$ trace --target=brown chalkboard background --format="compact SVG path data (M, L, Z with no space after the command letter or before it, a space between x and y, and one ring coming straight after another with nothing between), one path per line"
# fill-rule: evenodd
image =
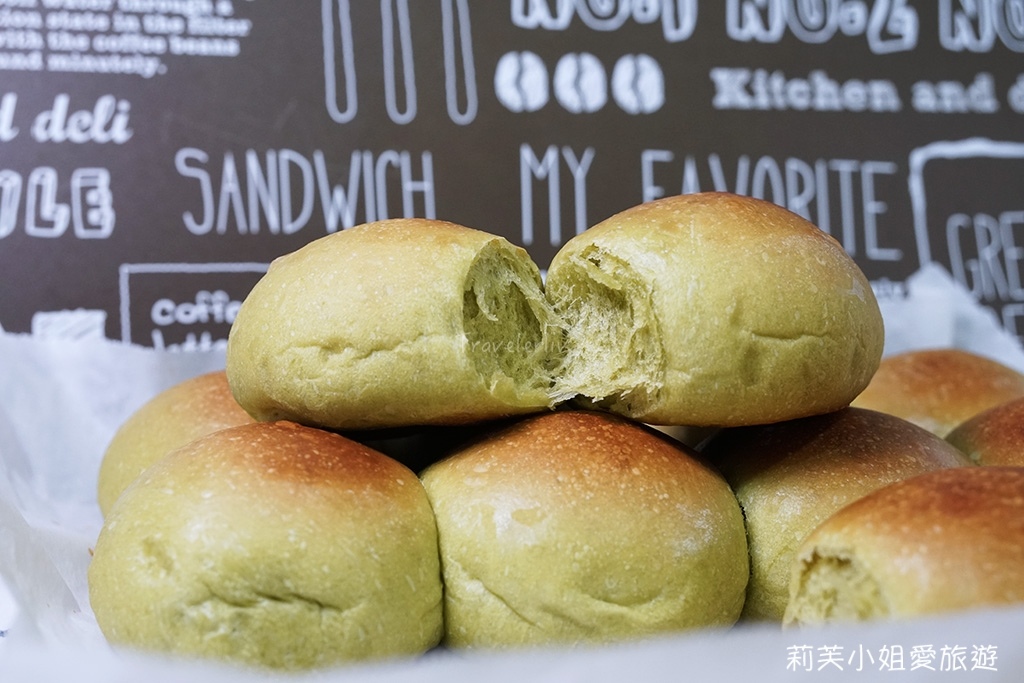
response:
M509 237L528 248L542 268L579 224L589 225L645 199L642 158L652 157L652 182L668 195L682 191L687 164L700 189L740 190L788 204L785 194L736 185L738 170L823 169L823 184L807 208L810 218L841 240L872 280L900 283L930 259L944 265L1012 327L1023 298L1017 242L1024 246L1024 26L1013 25L1013 2L484 2L483 0L271 2L270 0L177 4L250 24L230 57L163 54L161 74L31 72L11 67L18 42L28 40L19 25L38 15L45 24L35 32L48 39L44 4L0 14L0 98L7 96L7 137L0 106L0 325L9 332L88 334L98 332L95 314L76 317L52 313L77 310L100 312L99 333L145 345L216 344L227 336L223 317L259 276L260 268L281 254L345 225L325 218L319 182L348 189L353 165L369 162L382 170L387 199L368 213L361 183L350 216L357 224L373 217L430 214ZM830 80L884 81L896 88L899 111L798 111L791 100L786 108L718 109L713 69L762 69L793 80L822 71ZM189 230L186 215L201 223L204 213L200 175L207 174L215 197L223 192L225 161L237 168L238 195L248 202L247 157L291 172L292 217L304 207L303 165L313 171L309 219L297 223L291 235L272 232L263 213L255 233L252 213L226 210L221 235L216 228ZM39 140L32 135L33 119L66 95L69 112L91 110L106 96L127 105L130 135L124 142ZM812 44L787 27L776 42L729 37L728 10L768 14L799 6L841 12L853 35L837 31L828 41ZM625 56L646 54L664 79L663 103L647 113L627 113L608 85L615 65ZM605 72L606 100L596 111L573 111L555 97L554 71L565 55L591 55ZM516 111L499 94L494 81L503 59L529 52L548 76L547 103L536 111ZM400 17L408 16L415 99L401 86L390 114L384 30L391 16L395 44L401 45ZM920 82L974 85L982 103L995 111L919 112ZM81 235L27 215L29 198L47 178L55 179L55 202L71 210L75 195L84 205ZM874 52L859 17L907 16L917 21L912 46L887 53ZM522 204L524 157L539 163L550 149L558 161L560 233L551 239L548 180L527 175L534 205L528 212ZM472 60L472 93L463 79L451 93L446 86L445 22L466 31ZM430 193L414 192L411 211L399 192L399 169L391 161L408 157L413 180L424 181L424 163L433 174ZM574 10L564 31L516 26L515 13ZM672 11L696 10L696 23L683 41L667 37L661 17ZM977 50L953 49L939 39L957 21L982 37ZM99 169L114 215L89 214L88 185ZM346 80L340 12L349 10L355 81ZM108 15L158 15L161 4L111 2ZM588 159L584 203L578 206L568 160ZM865 169L873 179L874 217L865 216ZM357 108L349 121L344 112L354 91ZM713 167L719 166L727 187L716 187ZM175 18L174 3L164 3L164 17ZM325 44L325 16L335 43ZM92 38L113 31L73 31ZM36 49L44 61L59 49Z

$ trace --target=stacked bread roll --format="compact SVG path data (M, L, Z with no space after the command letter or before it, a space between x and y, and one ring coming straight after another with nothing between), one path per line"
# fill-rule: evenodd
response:
M970 417L956 427L947 435L946 440L963 452L976 464L990 466L1024 466L1024 397L999 404Z
M446 643L452 647L499 647L609 641L698 628L731 626L740 616L748 574L747 550L742 513L729 487L720 474L678 443L625 418L591 411L563 410L526 418L473 443L429 468L421 475L436 516L445 589Z
M188 379L161 392L133 413L118 429L104 454L98 476L98 501L101 511L105 514L128 485L150 466L171 451L205 435L230 427L250 423L255 420L234 400L224 371L215 371Z
M881 411L901 417L943 437L965 421L984 411L1012 400L1024 397L1024 374L994 359L961 349L949 348L926 348L884 357L868 386L853 401L854 406Z
M828 622L904 618L982 607L999 607L1024 601L1024 468L991 466L937 470L894 483L847 505L816 528L802 543L791 571L790 596L785 615L787 625L816 625Z
M879 412L851 407L832 413L773 424L723 430L704 444L703 453L726 477L741 504L746 521L752 570L742 617L747 620L782 622L789 597L790 570L798 547L812 530L847 504L889 484L933 470L967 466L971 463L961 452L941 438L901 418Z
M902 479L871 491L830 514L794 547L783 619L786 625L815 625L828 622L905 618L961 609L999 606L1024 602L1024 574L1020 573L1022 543L1019 506L1024 492L1024 464L1020 420L1024 415L1024 374L994 359L959 349L939 348L909 351L883 359L868 388L854 400L852 410L877 409L928 431L958 450L967 463L984 467L941 468Z
M284 670L300 670L352 661L418 654L436 645L442 634L441 586L435 523L430 505L416 475L392 459L337 434L284 421L245 424L214 432L175 450L150 467L124 491L107 514L89 570L90 601L98 623L111 643L180 654L213 657Z
M652 424L734 426L792 419L843 408L869 383L882 354L883 326L877 303L865 276L836 241L800 217L770 203L726 194L710 193L668 198L635 207L607 220L569 241L553 258L548 274L547 293L566 330L555 384L556 398L578 397L590 404Z
M628 209L569 241L552 260L545 282L527 253L501 237L444 221L417 219L382 220L330 235L276 260L243 303L228 338L226 380L249 423L212 432L164 455L128 485L108 510L90 574L93 607L103 631L113 643L290 669L424 652L435 645L487 648L608 641L735 624L759 591L771 592L769 618L782 622L777 574L787 574L804 536L844 504L899 480L937 469L963 470L968 463L950 444L898 417L848 407L874 377L882 355L883 322L867 279L838 243L806 220L768 202L719 192L667 198ZM676 441L648 425L717 435L698 447ZM789 500L787 505L757 509L758 500Z

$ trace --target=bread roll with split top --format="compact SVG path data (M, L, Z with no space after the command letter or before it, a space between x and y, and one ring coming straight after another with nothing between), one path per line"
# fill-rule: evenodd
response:
M285 419L331 429L372 429L433 424L458 424L542 410L551 406L551 360L560 344L560 329L542 290L540 271L524 250L495 235L444 221L424 219L393 219L357 226L316 240L291 253L277 258L244 300L230 331L227 350L227 374L237 401L258 420Z
M317 240L277 260L245 299L229 334L227 372L236 400L257 419L287 419L331 429L366 429L474 422L541 411L569 401L614 412L651 424L697 428L765 423L829 412L846 406L867 384L882 354L883 326L877 302L863 273L835 240L799 216L769 202L725 193L699 193L652 201L621 212L568 241L552 259L544 292L538 269L526 252L495 235L438 220L396 219L362 225Z

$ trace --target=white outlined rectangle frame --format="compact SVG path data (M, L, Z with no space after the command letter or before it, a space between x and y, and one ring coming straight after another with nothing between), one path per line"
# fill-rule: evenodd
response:
M223 262L219 263L128 263L120 265L118 279L121 340L125 343L131 343L131 323L130 314L131 302L129 280L132 275L143 274L202 274L225 273L265 273L270 265L266 263L246 262L233 263Z
M912 209L914 230L920 268L932 262L927 214L927 199L923 174L925 165L932 160L953 160L973 158L1006 159L1019 159L1024 161L1024 142L998 141L986 138L974 137L956 141L937 141L911 151L909 158L908 186Z

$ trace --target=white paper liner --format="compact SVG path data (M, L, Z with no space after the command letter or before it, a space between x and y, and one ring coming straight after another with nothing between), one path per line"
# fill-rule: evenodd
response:
M878 299L885 322L885 355L925 348L959 348L995 359L1019 371L1024 372L1024 352L1019 339L1005 330L992 310L979 305L967 290L954 280L948 272L938 264L929 264L905 281L906 297Z
M223 352L179 354L160 352L101 339L65 341L2 333L0 337L0 456L0 577L17 602L14 608L7 599L0 601L0 617L16 618L14 623L0 623L5 651L13 641L29 634L55 646L102 639L88 605L85 572L102 519L96 500L97 473L104 450L120 424L151 397L184 379L224 365Z
M202 662L184 662L111 650L100 633L88 604L86 577L90 549L103 522L96 501L96 478L102 454L118 426L141 405L161 391L189 377L224 366L222 351L178 353L153 350L101 339L65 341L0 333L0 532L0 669L0 681L178 681L266 680L269 675ZM437 652L420 659L309 674L315 680L517 681L682 680L734 680L739 674L758 681L788 680L802 673L820 681L857 676L850 663L803 672L790 665L788 648L804 643L841 646L848 657L858 649L929 644L936 648L960 646L967 671L972 670L972 648L991 646L999 652L994 671L975 669L986 680L1021 680L1024 670L1024 612L1023 608L958 615L906 623L865 625L786 633L774 627L745 627L596 649L531 651L503 654ZM926 267L907 281L907 297L880 300L886 323L886 354L918 348L956 347L987 355L1024 372L1024 352L1018 339L1002 330L994 314L980 306L941 267ZM959 672L935 671L945 681ZM921 667L910 674L917 678L931 672Z

